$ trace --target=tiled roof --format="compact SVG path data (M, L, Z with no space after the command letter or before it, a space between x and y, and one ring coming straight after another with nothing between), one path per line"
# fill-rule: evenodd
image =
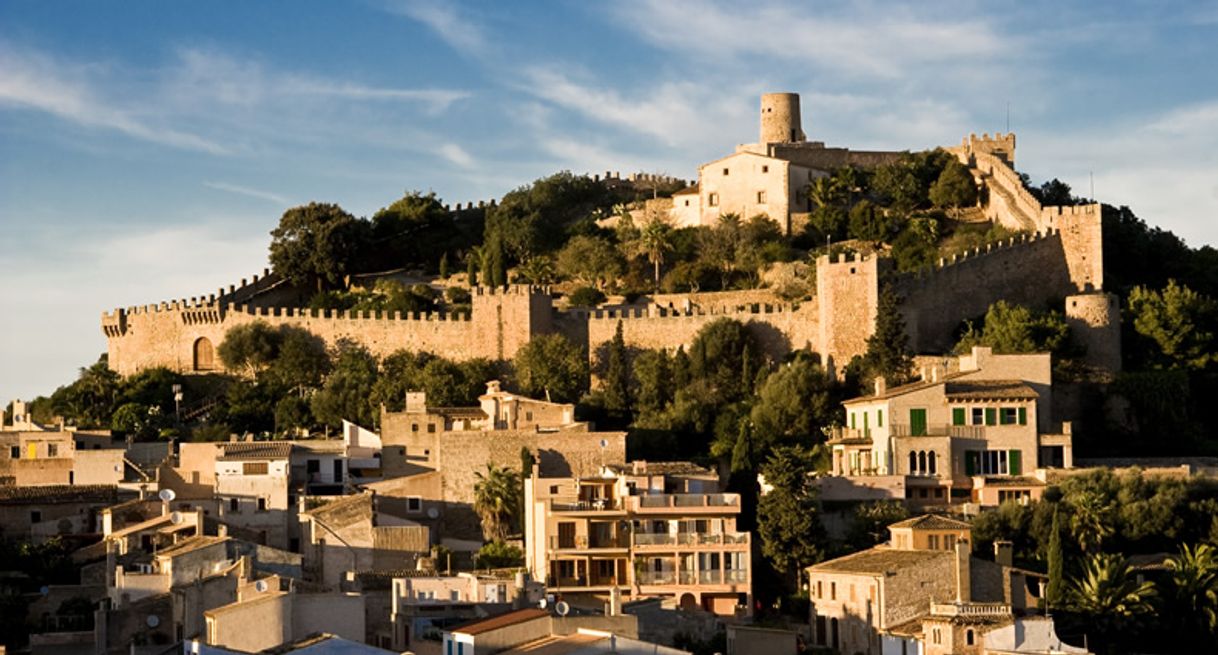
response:
M673 195L697 194L699 191L699 185L696 183L683 189L677 191L672 194Z
M113 504L118 501L118 488L113 485L49 485L47 486L0 486L0 503L14 504L38 502L47 503L93 502Z
M476 621L452 628L450 632L475 635L548 616L548 611L536 608L528 608L514 611L486 619Z
M952 530L967 529L971 528L970 524L966 522L935 514L926 514L897 522L890 525L889 528L912 528L930 530Z
M308 511L306 514L317 519L330 528L339 528L348 526L363 520L371 521L372 513L372 496L366 492L347 496L344 496Z
M944 384L951 380L956 379L966 374L957 372L941 376L937 381L923 380L887 389L886 393L875 395L861 396L844 401L843 404L853 404L883 400Z
M638 463L639 475L714 475L714 471L689 461L680 461L660 462L646 461L621 464L613 464L606 466L620 474L630 475L634 473L634 466Z
M228 442L220 445L221 453L218 459L223 460L277 459L286 459L290 454L292 444L288 442Z
M954 399L1021 399L1034 400L1040 397L1038 393L1022 381L1018 380L970 380L957 382L948 382L945 391L946 397Z
M941 558L953 558L955 554L949 551L915 550L900 550L883 547L876 547L815 565L808 568L809 572L821 571L881 575L894 574L904 569L921 566Z

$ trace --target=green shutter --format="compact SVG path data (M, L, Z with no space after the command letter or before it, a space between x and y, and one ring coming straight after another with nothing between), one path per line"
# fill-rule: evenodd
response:
M870 436L869 415L865 410L863 413L863 424L864 436L868 437Z
M997 409L990 407L985 409L985 425L990 426L996 425L997 419Z
M1018 407L1018 425L1027 425L1027 411L1026 407Z
M883 409L879 409L877 412L877 427L883 427Z
M965 471L966 475L971 476L975 475L977 466L977 451L965 451Z
M856 425L855 414L856 413L852 412L850 414L850 425L851 429L856 429Z
M1022 471L1021 464L1021 450L1010 450L1008 453L1008 470L1010 474L1016 476L1021 475Z
M953 425L957 426L961 426L965 425L965 408L961 407L957 407L952 409L952 417Z
M927 424L926 419L926 411L923 407L919 409L911 409L910 414L911 436L922 436L926 435Z

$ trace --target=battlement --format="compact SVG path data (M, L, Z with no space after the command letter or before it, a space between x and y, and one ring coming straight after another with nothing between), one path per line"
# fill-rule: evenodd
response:
M799 312L801 305L797 303L749 303L733 307L724 307L713 305L708 307L696 306L681 309L652 305L645 307L632 307L617 309L568 309L565 313L570 316L591 322L598 321L611 321L639 319L676 319L710 317L726 317L746 315L760 315Z
M466 203L457 203L454 205L446 204L443 206L445 211L452 212L457 212L470 211L476 209L487 209L497 207L497 199L483 200L475 202L471 201Z
M546 286L526 284L512 284L501 287L497 286L484 286L482 285L475 287L471 290L471 295L476 297L481 296L521 296L544 295L549 296L551 292L550 286Z
M903 281L911 281L921 283L929 282L935 274L954 267L983 260L991 255L1002 253L1052 239L1057 235L1056 229L1050 228L1044 232L1034 233L1020 233L1007 239L989 243L945 258L941 257L934 263L932 267L902 274Z
M388 321L403 322L410 321L433 322L468 322L471 316L466 312L412 312L369 310L340 310L286 307L257 307L250 305L238 305L230 303L226 307L226 313L239 314L255 318L268 319L274 318L349 321Z
M981 153L997 155L1010 165L1014 165L1015 157L1016 139L1015 134L1011 132L1006 134L996 133L992 136L988 133L983 133L979 138L974 132L962 140L962 149L968 153Z

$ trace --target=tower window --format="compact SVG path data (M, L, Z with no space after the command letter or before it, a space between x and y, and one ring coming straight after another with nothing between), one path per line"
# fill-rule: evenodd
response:
M723 175L725 176L729 175L730 169L726 167L724 168L723 169Z
M719 202L719 197L717 193L710 193L708 197L708 206L714 207L718 206Z
M761 204L765 204L767 201L766 191L757 191L757 203Z
M768 173L769 169L768 165L763 165L762 168L762 173Z

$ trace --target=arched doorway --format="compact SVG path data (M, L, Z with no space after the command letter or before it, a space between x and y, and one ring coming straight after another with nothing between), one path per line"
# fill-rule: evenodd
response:
M215 360L214 349L209 339L205 337L200 337L195 341L193 349L193 370L198 371L209 371L215 369Z

